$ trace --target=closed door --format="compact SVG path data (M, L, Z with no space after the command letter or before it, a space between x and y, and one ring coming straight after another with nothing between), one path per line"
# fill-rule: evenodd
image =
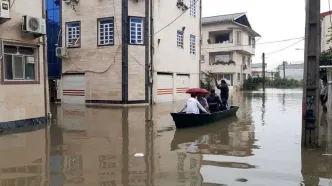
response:
M63 84L62 97L62 101L63 103L80 104L85 104L85 78L84 74L70 74L66 75L63 75L63 79L62 80Z

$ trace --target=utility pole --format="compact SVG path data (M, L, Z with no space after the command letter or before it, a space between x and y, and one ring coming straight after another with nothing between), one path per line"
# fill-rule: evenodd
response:
M316 0L306 0L306 15L305 38L305 48L304 71L303 103L302 131L302 138L301 142L302 146L307 146L308 143L318 145L318 136L319 114L319 57L321 44L320 42L321 38L320 31L320 1Z
M286 63L287 62L283 61L283 78L284 80L286 78L285 73L286 75L285 70L286 70L285 65Z
M262 65L263 75L262 73L263 81L263 91L265 91L265 53L263 53L262 56Z

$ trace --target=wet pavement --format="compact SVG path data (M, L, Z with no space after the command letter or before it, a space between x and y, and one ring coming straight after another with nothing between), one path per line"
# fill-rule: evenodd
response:
M320 135L323 144L321 149L307 149L301 148L301 116L302 90L289 90L267 89L264 94L260 91L248 93L234 93L231 101L233 105L240 105L237 117L232 117L210 125L196 128L176 130L169 112L181 110L184 102L161 104L155 106L152 111L148 108L141 107L119 108L102 108L67 105L53 105L52 110L54 118L49 127L19 133L3 134L0 138L0 154L1 186L69 186L73 185L88 186L188 186L261 185L273 186L308 185L332 185L332 154L330 141L332 132L326 114L321 116ZM135 157L135 153L143 153L145 157Z

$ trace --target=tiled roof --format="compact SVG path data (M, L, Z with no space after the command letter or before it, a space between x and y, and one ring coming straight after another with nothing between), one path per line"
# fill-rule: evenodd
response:
M203 17L202 20L202 24L206 24L218 22L231 21L235 20L235 19L240 17L246 14L244 13L234 13L234 14L218 15L219 16Z

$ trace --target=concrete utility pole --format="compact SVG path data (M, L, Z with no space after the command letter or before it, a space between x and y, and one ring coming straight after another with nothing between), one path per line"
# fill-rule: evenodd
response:
M285 73L286 74L285 72L286 68L285 67L286 63L287 62L283 61L283 79L287 78L286 77Z
M319 113L319 59L321 43L320 42L321 37L320 34L320 0L306 0L306 15L305 38L305 48L304 71L303 103L302 131L302 145L305 146L309 143L318 145L318 137Z
M262 65L263 75L262 73L263 81L263 91L265 91L265 72L266 74L265 69L265 53L263 53L262 56Z

